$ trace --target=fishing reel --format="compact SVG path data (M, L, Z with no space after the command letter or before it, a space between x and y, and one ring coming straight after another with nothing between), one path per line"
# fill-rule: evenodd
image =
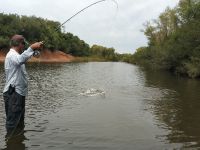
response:
M33 54L34 57L38 58L40 55L40 51L39 50L35 50Z
M39 58L40 56L40 51L38 50L34 50L33 57ZM25 44L25 46L27 49L30 45L28 41L24 40ZM43 44L44 46L44 43Z

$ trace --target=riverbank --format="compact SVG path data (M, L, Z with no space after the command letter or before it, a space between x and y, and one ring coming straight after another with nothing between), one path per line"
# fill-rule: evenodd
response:
M45 49L40 52L40 56L38 58L34 57L33 57L27 62L34 63L52 63L59 63L76 62L104 62L111 61L107 59L99 56L80 57L76 57L58 50L50 51L52 50ZM1 50L0 53L0 63L3 63L5 59L7 51L3 50Z
M61 62L59 63L71 62L75 61L75 57L71 55L70 55L58 50L51 51L47 49L43 50L42 50L40 54L40 57L36 58L37 57L33 57L27 62L34 62L49 63L56 63ZM3 63L5 59L6 53L5 51L1 50L0 53L0 63Z
M75 62L106 62L109 61L104 58L99 57L95 56L91 56L89 57L74 57L76 58L72 61Z

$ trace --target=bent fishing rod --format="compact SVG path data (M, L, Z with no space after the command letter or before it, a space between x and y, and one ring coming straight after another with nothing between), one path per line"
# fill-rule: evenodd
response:
M73 18L82 12L91 7L94 5L95 5L102 2L108 1L110 0L99 0L101 1L97 1L85 7L73 15L60 25L56 28L56 30L57 32L60 28L61 27ZM112 1L116 4L117 8L118 11L118 5L117 1L113 0L110 1Z
M97 1L85 7L70 17L56 28L55 31L58 31L60 28L61 27L68 22L73 18L75 17L82 12L91 7L99 3L101 3L107 1L111 1L115 3L117 7L117 12L118 10L118 4L116 0L101 0ZM40 53L39 51L35 51L34 56L38 56ZM28 41L25 41L26 45L30 45ZM40 23L42 24L41 20ZM44 40L43 42L45 42Z

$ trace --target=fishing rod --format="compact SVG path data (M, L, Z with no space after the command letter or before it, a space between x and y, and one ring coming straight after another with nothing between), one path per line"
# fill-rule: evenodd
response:
M102 2L109 1L109 0L100 0L98 1L97 1L85 7L70 17L56 28L55 31L58 31L60 28L61 27L68 22L73 18L75 17L82 12L91 7L94 5L95 5ZM33 55L33 56L38 57L40 54L41 53L37 50L36 50ZM118 4L116 0L110 0L111 1L112 1L116 4L117 8L118 11ZM25 40L25 42L27 46L30 45L28 41ZM42 25L43 23L39 20Z
M117 8L118 11L118 4L116 0L100 0L98 1L97 1L85 7L70 17L56 28L55 31L58 31L60 28L61 27L68 22L73 18L75 17L82 12L91 7L94 5L95 5L102 2L108 1L112 1L116 4ZM33 56L37 56L41 53L39 51L36 51ZM25 40L26 45L30 45L28 41ZM43 24L40 20L38 21L42 24Z
M56 28L56 30L57 32L60 28L61 27L66 23L79 14L85 10L93 6L94 5L95 5L102 2L109 1L109 0L100 0L98 1L97 1L85 7L73 15L60 25ZM112 1L116 4L117 8L118 11L118 4L116 0L111 0Z

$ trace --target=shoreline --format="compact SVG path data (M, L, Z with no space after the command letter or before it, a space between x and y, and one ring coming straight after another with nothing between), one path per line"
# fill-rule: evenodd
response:
M67 54L63 52L58 50L54 50L53 52L47 49L45 49L40 52L40 56L37 58L32 56L31 59L28 60L28 63L64 63L73 62L75 59L75 57L69 54ZM4 51L0 51L0 63L4 63L6 55L6 52Z

